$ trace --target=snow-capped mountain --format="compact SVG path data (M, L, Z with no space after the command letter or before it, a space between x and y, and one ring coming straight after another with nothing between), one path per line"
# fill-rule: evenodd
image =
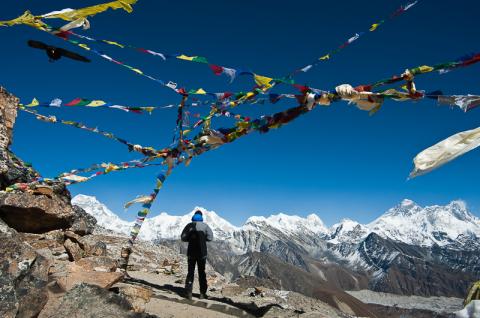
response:
M209 211L200 207L196 207L189 213L182 216L173 216L163 212L159 215L145 220L139 236L140 239L152 241L158 239L178 239L185 225L189 223L195 211L201 210L205 220L211 227L214 233L215 237L221 240L225 240L232 237L234 231L238 229L232 225L227 221L220 217L213 211ZM97 219L97 224L109 230L122 234L128 235L134 223L125 221L106 207L105 205L98 201L96 197L79 194L72 199L72 204L79 206Z
M201 210L205 220L211 227L217 239L228 241L238 252L255 251L261 251L263 241L293 241L308 249L312 242L322 238L332 244L349 243L353 244L360 242L371 233L375 233L382 237L412 245L423 246L430 246L434 245L447 246L454 244L465 245L472 238L480 238L480 220L468 211L466 205L463 201L453 201L444 207L438 205L422 207L410 200L405 199L398 205L392 208L371 223L364 225L352 220L345 219L328 229L317 215L312 214L304 218L295 215L291 216L281 213L267 217L259 216L251 216L242 227L236 227L221 217L213 211L209 211L201 207L196 207L188 214L181 216L173 216L164 212L157 216L146 219L139 237L146 240L165 239L174 239L178 238L184 226L189 223L194 211ZM99 225L107 229L124 234L128 234L133 223L123 220L92 196L78 195L73 198L72 203L78 205L96 218Z
M434 205L434 206L421 207L411 200L403 200L400 204L389 210L383 215L371 223L366 226L369 230L376 233L382 237L412 245L423 246L434 246L432 245L446 246L456 242L463 237L475 237L480 238L480 219L471 214L467 209L466 204L462 201L453 201L445 206Z
M164 212L157 216L145 219L139 238L145 240L178 239L184 226L189 223L195 210L201 210L205 220L213 230L216 240L228 242L234 253L239 254L251 251L259 252L274 241L295 242L302 246L309 247L317 238L327 236L328 230L318 216L312 214L304 218L297 216L290 216L282 213L268 217L250 217L242 227L235 227L213 211L209 211L201 207L196 207L189 213L182 216L173 216ZM81 207L96 218L99 225L109 230L128 235L134 223L125 221L111 211L94 197L83 195L77 195L72 199L72 203Z
M371 233L376 233L381 237L411 245L431 247L435 245L462 248L473 243L470 241L480 238L480 219L471 214L463 201L453 201L444 207L438 205L422 207L410 200L406 199L369 224L363 225L355 221L346 219L331 227L329 242L334 244L345 243L359 243Z
M79 194L74 197L71 202L74 205L80 206L82 208L89 214L96 218L97 224L109 230L122 234L129 234L131 229L133 225L133 222L128 222L123 220L117 215L111 211L108 207L97 200L96 197Z
M316 234L327 234L328 230L318 216L314 214L311 214L304 218L294 215L292 216L281 213L274 215L272 215L266 218L262 216L254 216L249 218L241 229L248 230L252 229L254 230L258 230L266 226L269 226L283 232L292 234L297 232Z
M352 220L348 219L343 219L342 221L334 225L330 229L330 235L328 239L329 242L334 244L343 243L355 243L359 242L365 238L371 231L364 225Z

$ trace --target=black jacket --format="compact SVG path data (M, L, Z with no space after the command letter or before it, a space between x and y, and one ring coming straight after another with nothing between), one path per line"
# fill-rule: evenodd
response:
M191 258L207 258L207 246L206 241L213 241L213 233L210 227L206 224L202 222L190 222L183 230L181 236L181 240L189 243L188 245L187 256Z

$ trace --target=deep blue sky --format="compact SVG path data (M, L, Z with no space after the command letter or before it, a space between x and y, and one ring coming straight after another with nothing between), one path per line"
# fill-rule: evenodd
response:
M305 215L314 211L329 225L345 217L367 223L404 198L410 198L421 204L444 204L454 199L464 199L475 214L480 214L480 198L478 191L480 152L476 150L430 174L407 182L414 155L423 149L454 133L480 126L480 109L465 113L426 100L416 103L387 102L373 118L345 103L337 103L328 108L319 108L285 127L265 135L253 134L195 159L190 166L177 168L164 186L153 209L154 216L163 210L173 214L184 214L197 205L216 211L235 224L242 224L250 215L268 215L278 212ZM140 0L132 14L119 11L105 13L91 19L92 28L82 34L115 40L164 52L204 55L216 64L251 68L260 74L281 76L334 48L356 32L365 31L370 24L388 15L406 1L219 1L184 1L180 2ZM453 60L462 55L480 50L480 33L477 29L479 1L423 1L402 16L365 35L331 60L297 79L318 88L330 89L341 83L363 84L400 73L407 67ZM79 97L104 100L125 105L166 104L178 102L178 97L159 85L41 32L25 26L0 29L2 48L0 52L1 84L25 102L35 97L45 101L57 97L67 100ZM20 114L15 129L14 152L31 163L45 176L54 176L61 172L103 161L121 161L136 158L136 154L129 154L123 145L78 129L40 122L26 114ZM76 108L40 111L105 129L134 142L161 147L170 144L176 110L159 110L150 116L124 113L116 110ZM238 90L251 86L250 78L241 78L230 86L225 77L215 77L206 66L174 60L164 62L157 58L101 45L102 50L162 79L178 81L189 87L202 87L211 91ZM85 184L70 186L73 194L82 193L96 196L124 218L133 219L137 208L123 213L122 204L137 195L149 193L154 185L155 167L141 170L110 174ZM479 77L480 64L443 75L431 74L417 78L417 88L428 90L441 89L447 94L480 94ZM0 20L14 18L27 9L40 14L63 8L90 5L97 1L25 1L3 0ZM51 64L40 51L26 47L27 39L35 39L72 49L90 57L93 61L88 65L66 60ZM241 110L258 115L295 105L294 104L242 106Z

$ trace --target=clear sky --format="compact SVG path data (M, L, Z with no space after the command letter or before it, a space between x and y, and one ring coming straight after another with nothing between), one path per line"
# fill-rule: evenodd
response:
M480 198L478 191L480 152L476 150L429 174L407 181L414 156L423 149L456 132L479 127L480 109L467 113L436 104L432 99L415 103L387 101L379 113L372 117L345 103L336 103L328 108L318 108L281 129L262 135L256 133L194 159L190 167L178 167L167 181L152 209L154 216L163 210L171 214L184 214L197 205L214 210L237 226L253 215L268 215L279 212L302 215L317 213L328 226L346 217L367 223L406 197L422 205L445 204L454 199L464 199L475 214L480 215ZM110 39L163 52L206 56L214 64L250 68L260 74L282 76L335 48L356 32L366 31L371 24L387 16L406 1L238 1L168 1L140 0L131 15L121 11L111 11L91 18L91 30L78 32L95 37ZM465 54L479 51L478 13L480 6L478 1L423 1L405 14L364 36L326 63L296 78L299 82L323 89L332 89L341 83L364 84L403 72L404 68L453 60ZM178 103L178 96L153 82L41 32L25 26L0 29L1 84L27 104L34 96L45 102L57 97L66 101L78 97L103 100L124 105L140 106ZM15 130L13 150L25 160L30 162L45 176L54 176L61 172L103 161L123 161L139 157L127 152L123 145L94 134L70 127L39 122L27 114L19 114ZM38 109L43 113L78 121L110 131L130 141L159 148L170 144L176 116L175 109L157 111L151 115L137 115L109 109L66 108L60 109ZM251 86L251 79L243 76L231 85L225 77L215 77L205 65L172 60L164 62L159 58L101 45L98 48L159 78L213 91L237 91ZM69 188L73 194L94 195L125 219L133 219L137 209L123 212L122 204L140 194L148 194L154 185L157 167L110 174ZM480 94L479 64L442 75L435 73L416 78L417 88L428 91L440 89L446 94ZM28 9L37 15L64 8L96 4L97 0L79 1L27 1L3 0L0 20L12 19ZM43 52L27 48L29 38L64 47L88 56L93 63L87 64L66 60L50 63ZM296 105L292 103L244 106L239 110L255 115L267 114Z

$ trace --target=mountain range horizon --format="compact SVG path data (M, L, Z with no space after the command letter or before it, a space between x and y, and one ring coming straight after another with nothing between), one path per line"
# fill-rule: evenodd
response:
M261 216L253 215L247 218L244 222L240 224L229 221L227 216L223 217L224 213L218 213L214 210L210 210L207 208L196 204L191 211L183 214L172 214L166 211L162 211L157 215L148 218L153 218L165 215L177 217L191 214L196 210L206 211L208 213L213 213L228 221L232 227L240 228L247 223L253 218L263 218L267 219L272 217L285 215L286 216L293 216L305 219L312 217L317 217L323 223L326 228L330 228L344 221L354 220L350 217L343 217L329 225L325 223L321 216L315 212L308 213L306 216L302 216L295 212L289 213L288 211L278 212L271 212L269 216L263 215ZM404 198L398 203L391 207L402 206L410 204L425 208L430 207L445 206L453 203L461 205L477 218L480 218L480 213L476 213L469 209L468 201L461 199L454 199L443 205L439 204L429 205L420 205L415 201L408 198ZM76 194L71 201L76 201L80 198L84 197L93 198L97 201L103 203L94 195ZM109 206L109 210L123 220L127 222L131 222L123 217L115 211L112 211ZM385 211L384 211L372 220L372 222L388 212L391 208ZM130 209L135 209L134 207Z
M263 216L251 216L240 226L233 225L224 217L213 211L197 206L184 215L177 216L162 212L156 216L146 219L140 237L146 240L165 239L176 239L183 227L190 222L191 215L197 210L201 210L204 214L204 219L212 228L219 239L229 239L235 236L235 232L255 230L268 226L289 233L305 231L325 239L334 244L345 242L358 241L373 232L383 237L413 245L426 246L438 245L442 246L463 236L475 236L480 237L480 219L468 210L466 202L462 200L454 200L445 206L437 205L423 207L408 198L397 204L369 223L363 224L351 219L345 218L330 226L326 226L318 215L313 213L305 217L283 213L273 214L267 217ZM134 222L123 219L94 197L86 195L77 195L72 199L72 203L80 206L97 219L99 224L109 230L124 234L128 234Z

